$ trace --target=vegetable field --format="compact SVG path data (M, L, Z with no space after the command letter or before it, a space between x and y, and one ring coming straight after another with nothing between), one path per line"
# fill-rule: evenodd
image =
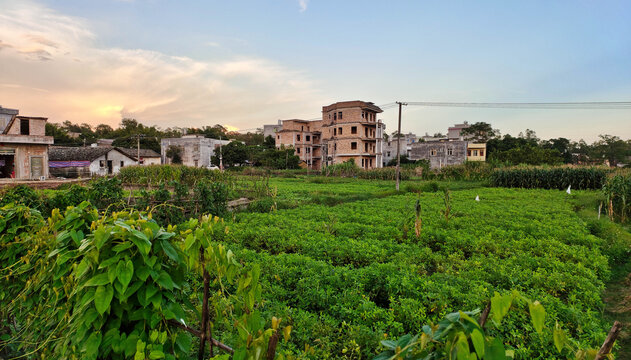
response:
M311 205L264 214L238 214L227 241L240 258L261 266L268 310L292 319L294 346L301 347L307 344L314 346L318 358L369 357L376 355L379 340L417 331L424 324L438 321L451 311L483 308L495 291L517 290L543 303L549 315L548 329L554 328L556 320L569 330L571 337L585 346L598 347L610 326L601 319L602 304L601 293L610 271L609 259L628 252L628 245L613 249L602 239L591 234L586 225L574 212L571 195L555 190L479 189L450 192L450 218L444 216L444 196L442 192L420 194L422 226L418 238L415 232L415 203L419 196L411 193L361 201L352 201L335 206ZM546 359L560 356L552 343L552 336L542 336L535 333L523 314L512 314L502 328L501 337L515 349L516 358ZM368 182L355 184L356 191L378 195L385 191ZM295 183L278 184L280 193L294 191ZM347 189L353 185L347 184L340 189Z

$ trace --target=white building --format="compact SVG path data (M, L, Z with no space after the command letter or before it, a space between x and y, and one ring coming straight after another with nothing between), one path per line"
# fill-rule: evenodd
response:
M64 177L68 178L98 176L117 174L122 167L137 165L143 165L160 164L160 155L153 150L145 149L141 149L141 161L137 157L137 149L130 149L114 147L98 147L94 146L86 147L60 147L52 146L49 150L49 159L48 163L50 175L58 177Z
M211 158L220 147L229 144L231 140L222 140L206 138L203 135L195 134L185 135L180 138L165 138L161 139L161 156L163 164L172 164L172 159L167 156L167 151L172 147L179 149L183 165L195 167L207 167L211 166Z

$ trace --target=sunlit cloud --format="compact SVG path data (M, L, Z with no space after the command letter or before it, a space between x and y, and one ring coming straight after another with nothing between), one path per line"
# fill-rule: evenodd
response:
M251 128L265 122L274 122L278 119L318 111L322 96L316 89L315 83L303 72L288 68L269 59L244 56L227 60L201 60L183 56L174 56L147 49L102 48L96 45L98 37L84 19L64 15L36 3L19 1L7 4L0 15L0 62L4 68L0 82L0 98L3 106L20 109L22 114L47 117L56 122L67 120L95 125L103 122L115 127L123 117L133 117L145 123L163 127L178 126L200 126L229 123L231 127Z

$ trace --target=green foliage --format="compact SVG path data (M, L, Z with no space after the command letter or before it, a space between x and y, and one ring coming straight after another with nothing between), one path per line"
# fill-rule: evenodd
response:
M515 351L506 349L501 339L490 335L493 329L485 329L485 323L481 316L479 321L475 319L481 310L477 310L469 312L460 311L447 314L443 320L435 324L423 325L421 333L415 336L407 334L396 340L381 340L381 346L386 349L372 360L398 360L445 359L472 360L483 359L487 360L510 359L515 358ZM543 305L537 301L533 302L515 291L501 296L497 291L491 300L490 311L496 328L501 328L501 321L508 313L511 308L516 308L515 303L527 304L528 312L536 332L543 335L546 315ZM557 322L552 332L552 340L559 355L571 353L574 359L581 360L593 359L598 349L580 349L576 342L569 339L564 331ZM544 336L550 336L549 330Z
M0 209L1 280L0 305L3 317L12 319L10 341L0 346L13 345L17 351L44 358L119 359L165 359L188 358L193 351L190 334L182 329L201 324L197 311L201 305L190 291L196 287L198 276L211 277L217 288L212 298L205 297L212 307L215 336L234 340L235 358L257 358L255 354L275 353L277 341L282 331L286 342L292 327L279 328L281 319L272 318L270 328L258 310L262 303L259 267L244 268L237 262L233 253L217 242L225 236L227 228L219 218L204 217L200 220L191 220L180 227L162 228L142 212L120 212L100 217L89 203L85 202L75 208L70 206L63 215L56 209L46 224L36 211L20 206L11 205Z
M43 206L42 200L37 192L33 189L25 185L20 185L13 187L9 187L4 190L1 195L0 202L0 206L15 203L19 204L24 205L31 208L41 210Z
M171 163L177 165L182 164L182 154L183 150L180 146L172 145L167 148L167 149L165 153L166 157L170 159L171 159Z
M187 186L191 186L204 179L214 181L220 181L228 183L233 182L233 177L229 173L197 167L193 167L178 165L151 165L149 166L133 166L123 167L118 175L122 183L126 184L147 185L157 186L161 184L167 184L176 181Z
M331 165L322 168L321 174L326 176L347 177L355 177L363 179L380 180L396 180L396 170L393 168L379 168L367 170L358 167L354 159L350 159L345 162ZM402 170L400 174L401 180L406 180L410 178L410 171Z
M254 165L261 166L271 169L299 169L300 158L296 155L293 147L287 147L276 148L273 146L263 150L257 149L251 150Z
M607 213L612 221L617 220L623 223L628 222L628 217L631 211L631 173L627 172L627 173L616 174L608 178L604 184L602 190L606 198Z
M515 187L533 189L537 188L550 189L567 189L570 185L572 189L578 190L587 189L601 189L606 180L607 173L604 169L583 167L554 167L550 168L521 168L499 169L494 171L491 176L491 182L493 186L504 187Z
M211 159L212 164L216 166L220 166L220 161L219 156L222 155L222 161L224 167L231 167L239 165L244 165L248 159L248 148L243 142L239 141L233 141L225 145L221 146L221 151L217 150Z
M103 210L113 205L120 208L123 200L123 192L120 179L116 177L109 178L107 177L100 177L90 183L87 193L89 201L96 207Z

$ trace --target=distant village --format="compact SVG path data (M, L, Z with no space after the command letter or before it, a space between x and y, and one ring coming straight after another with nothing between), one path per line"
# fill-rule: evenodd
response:
M472 126L466 122L448 127L445 135L441 134L418 136L412 133L387 135L384 121L378 117L384 111L372 102L358 101L343 101L322 107L322 118L317 120L287 119L263 126L262 135L271 148L290 149L297 158L297 166L313 170L320 170L324 167L353 160L358 167L368 170L392 165L399 153L406 161L426 160L432 169L461 164L467 161L478 161L483 162L487 160L487 142L471 135L471 131L462 131ZM217 139L198 133L184 133L161 138L153 149L142 147L139 134L137 144L126 142L127 146L115 146L116 139L98 139L89 145L79 146L61 146L55 143L53 136L46 136L47 118L20 115L18 109L0 107L0 178L8 178L28 180L44 180L50 178L71 178L109 175L118 173L122 167L137 165L181 164L194 167L223 168L221 161L222 148L233 142L229 139ZM569 139L550 139L543 151L557 151L552 155L568 164ZM220 163L212 162L213 157L218 158ZM557 140L563 147L558 147Z

